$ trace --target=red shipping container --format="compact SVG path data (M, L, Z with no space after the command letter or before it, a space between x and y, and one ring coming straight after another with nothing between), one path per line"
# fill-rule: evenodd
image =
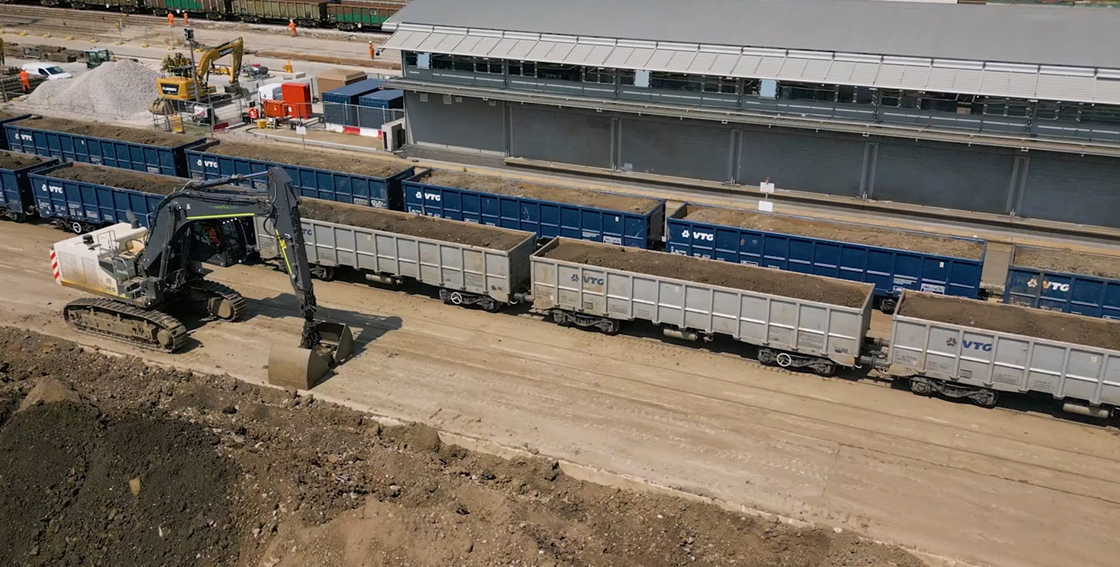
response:
M287 107L288 116L295 118L309 119L312 113L311 104L311 88L310 84L304 83L282 83L281 88L282 98Z
M263 110L263 114L265 117L282 118L287 116L285 109L285 103L281 101L271 100L267 100L262 101Z

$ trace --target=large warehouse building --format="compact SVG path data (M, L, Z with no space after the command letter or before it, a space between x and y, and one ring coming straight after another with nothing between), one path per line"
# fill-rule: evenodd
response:
M648 175L753 185L768 178L785 189L1120 228L1120 14L1120 10L832 0L414 0L386 25L395 32L385 47L401 52L409 142L416 146Z

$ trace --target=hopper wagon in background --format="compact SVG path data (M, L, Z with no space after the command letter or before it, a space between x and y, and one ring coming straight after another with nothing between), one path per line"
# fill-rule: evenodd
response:
M287 23L291 20L301 27L318 27L327 24L327 6L331 0L230 0L230 17L251 23Z
M193 138L131 128L34 116L2 124L10 150L66 160L170 176L187 177L186 149L206 142L204 138ZM87 134L95 128L99 135Z
M1004 303L1019 305L1086 316L1120 320L1120 258L1102 256L1070 250L1016 245L1008 272L1003 298Z
M348 0L340 2L333 2L327 6L327 13L329 22L339 29L344 31L373 30L380 30L385 21L407 4L407 2Z
M877 305L886 313L892 313L901 294L906 289L975 299L981 296L981 278L986 247L985 241L850 223L728 208L686 204L668 217L666 250L673 253L874 284Z
M185 13L193 15L202 15L211 20L223 20L228 18L230 10L230 0L142 0L147 7L156 16L166 16L169 12L178 15Z
M0 216L19 222L38 217L38 208L35 203L30 176L33 173L49 168L57 164L59 160L28 154L24 154L0 150Z
M587 240L643 248L652 248L660 245L665 215L665 200L531 183L505 181L501 178L435 170L425 170L404 182L404 202L406 212L536 233L540 243L558 237Z

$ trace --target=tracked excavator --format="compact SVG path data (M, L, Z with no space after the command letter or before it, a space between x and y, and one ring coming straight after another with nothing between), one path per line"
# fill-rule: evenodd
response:
M191 64L191 60L180 53L166 56L161 63L161 70L168 75L157 79L157 85L160 99L186 101L204 97L215 93L217 89L208 83L211 72L229 76L229 85L226 90L238 94L242 91L239 80L244 52L243 38L237 38L221 45L203 50L195 66ZM232 57L229 67L215 65L216 61L228 55ZM195 92L196 84L199 92L197 98Z
M149 228L141 227L133 215L128 223L120 223L56 243L50 252L56 282L101 296L76 300L63 307L65 321L76 330L162 351L175 352L184 346L188 333L182 322L168 312L191 309L210 319L234 321L241 317L247 302L239 292L207 278L201 260L222 237L218 231L204 229L215 221L261 216L277 241L304 323L298 348L272 345L268 367L270 383L308 389L329 370L353 354L353 337L347 325L317 319L317 307L301 224L298 195L288 174L278 167L267 170L267 192L243 190L228 185L259 174L191 182L163 199L149 219Z

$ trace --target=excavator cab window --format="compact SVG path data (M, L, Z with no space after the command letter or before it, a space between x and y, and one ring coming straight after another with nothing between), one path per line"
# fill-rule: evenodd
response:
M191 248L191 260L221 267L226 267L246 261L249 253L249 242L248 235L252 229L250 220L237 218L231 219L207 221L194 223L191 227L191 238L195 241Z

